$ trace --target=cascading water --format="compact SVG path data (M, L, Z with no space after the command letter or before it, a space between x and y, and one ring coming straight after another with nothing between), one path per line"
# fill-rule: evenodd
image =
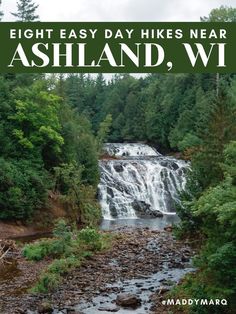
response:
M105 154L111 157L99 161L101 177L98 189L99 199L101 206L104 219L122 218L155 217L162 214L175 214L175 203L179 201L178 196L178 192L184 189L186 182L185 175L186 171L189 166L185 161L163 156L150 146L143 144L111 144L107 143L104 147Z

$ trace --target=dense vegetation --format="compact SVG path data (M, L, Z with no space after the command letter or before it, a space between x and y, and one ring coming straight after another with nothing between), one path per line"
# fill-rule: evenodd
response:
M182 197L182 207L178 209L182 221L178 231L178 235L190 235L203 239L203 248L196 260L200 272L188 279L179 291L193 298L227 298L229 307L213 307L211 313L233 312L233 302L236 291L236 274L235 270L236 258L236 122L236 76L232 74L225 75L209 74L152 74L138 79L128 74L115 75L108 83L101 74L94 76L79 74L64 75L0 74L0 219L23 219L31 217L36 209L45 206L50 190L59 195L71 215L87 223L96 223L100 217L95 195L99 177L97 161L103 141L148 141L163 151L179 151L186 158L191 160L192 169L189 174L187 188ZM26 247L25 254L28 258L37 259L55 253L61 260L51 267L53 279L55 269L70 268L71 259L66 257L66 251L73 252L74 245L72 233L65 233L66 238L59 241L42 242L35 247ZM38 8L30 1L20 0L15 16L22 21L31 21L38 17L34 11ZM211 12L203 21L235 21L236 9L222 7ZM203 307L195 307L190 309L193 313L207 313L208 309ZM45 289L46 276L40 289ZM27 5L31 6L27 16Z
M0 146L1 162L0 179L1 184L0 193L1 219L8 219L13 218L22 219L30 217L35 209L44 206L47 199L47 192L51 190L61 195L69 208L75 210L87 206L91 198L93 207L97 207L94 200L96 187L99 179L98 168L98 156L99 148L104 139L109 128L109 119L105 119L98 128L98 132L93 132L89 119L75 108L71 106L67 96L62 96L58 90L59 82L45 76L21 74L17 75L2 74L0 78L0 99L1 103L0 112L1 119L0 126L1 131L0 138ZM84 190L84 186L89 187Z

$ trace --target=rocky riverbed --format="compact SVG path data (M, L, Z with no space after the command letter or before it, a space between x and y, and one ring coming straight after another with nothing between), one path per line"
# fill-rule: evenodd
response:
M31 286L42 269L46 266L48 262L40 263L30 263L25 261L19 256L15 267L16 275L0 281L0 309L2 314L27 313L82 314L110 313L115 312L120 314L131 313L139 314L152 313L164 313L166 309L157 310L158 296L169 290L175 284L188 272L193 271L190 263L193 252L187 244L174 239L170 227L163 231L145 229L121 228L113 231L114 241L112 247L105 252L100 253L85 261L81 267L68 274L55 292L44 295L35 295L27 293L26 286ZM22 282L22 286L18 285Z

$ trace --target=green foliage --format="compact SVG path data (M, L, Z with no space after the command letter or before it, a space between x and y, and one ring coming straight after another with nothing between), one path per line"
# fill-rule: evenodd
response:
M59 166L54 168L55 173L54 178L55 176L55 189L56 191L60 191L63 202L68 204L71 208L72 209L72 213L77 214L78 204L80 195L81 173L81 168L78 168L78 167L74 161L73 163L69 164L62 164Z
M73 163L78 166L81 170L81 182L85 184L90 184L96 186L98 181L99 176L98 169L98 162L97 141L92 133L90 121L83 115L79 115L75 110L64 104L61 108L60 113L60 119L62 127L62 133L64 140L64 144L62 148L62 159L68 163Z
M50 239L43 239L32 244L26 244L23 250L23 255L28 259L37 261L41 260L46 257L58 257L69 254L71 248L72 242L72 238L73 234L69 227L63 219L56 221L53 233L54 238Z
M0 153L2 157L2 167L0 196L1 208L0 218L9 219L23 219L32 217L36 208L45 207L47 198L47 190L54 185L55 192L61 193L64 201L69 205L72 214L79 216L80 190L82 185L93 185L95 190L99 178L98 165L98 157L96 141L91 129L91 124L87 118L66 104L64 97L64 85L63 77L60 81L60 94L57 88L58 80L47 79L41 75L21 74L17 75L0 75ZM92 215L91 207L95 203L92 198L90 207L88 198L85 203Z
M80 197L79 201L80 215L79 220L84 224L89 226L94 227L98 225L102 218L100 205L99 205L97 200L96 197L96 190L91 186L82 185L80 188Z
M226 147L224 151L224 162L222 165L223 172L224 170L227 176L228 174L232 179L232 184L235 185L236 185L236 162L235 164L236 156L236 141L231 141Z
M98 161L98 155L96 147L96 142L94 138L90 135L88 134L83 134L78 138L77 157L78 163L82 165L83 167L81 177L83 183L86 184L90 185L97 186L98 180L99 180Z
M98 146L98 150L101 152L103 143L107 140L111 125L112 125L112 118L111 114L108 114L105 118L103 122L100 123L99 129L97 135Z
M78 236L78 240L89 247L92 251L98 251L102 249L103 245L102 237L95 229L89 228L87 227L79 232Z
M32 294L33 293L46 293L55 289L59 284L61 280L61 276L58 273L46 272L40 276L38 283L31 289Z
M76 267L80 267L81 261L85 258L89 258L94 252L99 251L107 247L108 242L108 238L104 236L96 230L92 228L83 229L79 232L76 228L72 228L63 220L59 220L56 224L53 233L53 239L43 239L32 244L27 244L23 249L23 254L27 259L37 261L47 258L54 258L53 262L48 266L47 270L42 273L37 284L32 290L34 292L40 292L45 293L57 287L61 280L61 277Z
M178 144L178 149L179 147L180 151L185 151L189 148L198 147L200 147L202 143L201 139L195 135L190 133L187 133L183 138Z
M60 133L61 128L58 117L59 105L60 107L58 96L48 93L45 89L44 82L37 81L29 88L16 88L13 97L14 101L12 114L8 115L9 122L13 125L12 132L13 139L15 140L19 154L31 155L37 158L41 155L44 160L46 167L50 167L52 162L50 155L55 156L60 153L64 141Z
M71 234L71 229L68 225L65 220L61 219L59 219L55 224L53 232L53 236L62 240L66 242L66 243L71 241L72 233Z
M3 158L0 158L0 209L1 207L0 215L0 219L21 219L30 217L34 209L38 208L44 204L47 197L47 189L50 187L48 183L48 175L44 169L26 160L20 160L16 161L12 160L7 161Z
M19 0L17 3L17 12L15 13L10 13L15 17L16 17L18 22L30 22L38 20L39 16L35 14L36 11L38 7L32 0Z
M23 250L23 257L24 255L27 259L37 261L42 260L44 257L49 255L49 252L52 244L51 242L53 241L49 240L41 240L41 241L37 243L37 242L33 244L26 244Z
M212 309L212 313L226 313L235 307L236 279L236 273L235 269L236 257L236 243L235 239L236 223L236 197L235 174L235 163L236 157L235 140L226 145L223 152L219 151L222 162L219 166L224 170L225 175L224 179L215 186L209 187L199 194L196 194L198 197L187 203L189 214L196 218L199 224L194 223L195 229L197 225L199 231L205 235L206 239L205 243L199 255L195 260L195 264L201 271L201 275L192 278L187 285L183 285L180 289L184 289L186 294L190 294L192 298L197 298L202 296L209 299L224 298L228 300L227 312L224 307L216 307ZM180 210L182 217L182 227L190 227L187 216ZM195 306L190 313L203 313L199 306Z
M168 297L177 299L178 298L186 299L207 300L209 301L218 299L219 300L226 299L229 305L209 305L205 306L198 304L194 304L190 306L178 306L177 310L181 313L184 312L192 314L206 314L210 313L215 314L221 314L233 313L233 309L231 301L228 296L228 290L224 290L218 291L215 287L211 285L211 280L205 273L201 275L201 271L191 275L187 275L181 285L174 288L168 295Z
M90 185L86 185L81 182L82 181L81 177L82 169L77 167L75 163L70 164L63 164L58 167L54 168L55 172L55 190L60 192L60 198L66 206L69 215L74 219L86 225L95 226L98 224L101 218L101 210L96 199L96 191L94 187Z
M53 290L58 286L62 279L62 276L66 275L66 274L74 268L79 267L81 263L81 261L75 257L71 257L63 258L54 260L50 265L45 272L43 272L39 278L38 283L30 290L34 293L46 293Z
M223 5L218 8L211 11L208 17L202 17L201 20L203 22L236 22L236 9L228 6L223 6Z

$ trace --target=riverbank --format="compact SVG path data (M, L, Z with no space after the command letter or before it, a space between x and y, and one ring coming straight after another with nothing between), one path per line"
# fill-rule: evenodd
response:
M59 195L50 192L48 196L47 206L35 211L33 215L29 220L7 221L0 220L0 239L7 239L22 238L26 237L31 238L43 236L44 234L47 235L53 229L54 223L57 219L66 217L69 218L68 210L66 210L66 207L60 199Z
M39 227L30 225L23 224L22 222L0 222L0 239L7 239L12 238L10 239L29 237L27 238L33 237L31 238L38 236L49 233L51 231L51 227L47 226L43 227L44 226Z
M35 295L29 293L24 289L17 289L17 287L32 286L40 272L47 266L48 261L35 263L25 261L20 255L20 250L16 253L19 273L0 283L1 314L16 313L53 313L76 313L107 313L111 311L124 314L123 303L116 304L116 298L122 293L134 295L140 302L138 308L131 313L148 313L156 306L152 302L153 295L160 291L168 291L173 284L177 283L183 275L191 270L190 260L193 253L187 243L175 240L170 230L159 231L146 229L121 228L112 232L114 238L112 247L107 251L97 254L84 262L81 267L74 270L65 277L58 289L51 293Z

